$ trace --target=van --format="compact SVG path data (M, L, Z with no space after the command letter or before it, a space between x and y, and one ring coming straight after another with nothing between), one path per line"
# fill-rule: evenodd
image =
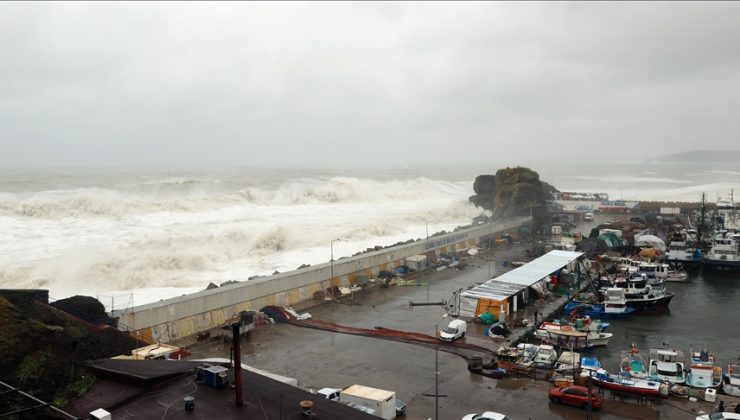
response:
M467 329L467 325L465 321L461 320L454 320L449 323L448 327L438 333L441 340L450 342L456 339L464 337Z
M588 212L584 214L584 221L593 221L594 216L593 212Z

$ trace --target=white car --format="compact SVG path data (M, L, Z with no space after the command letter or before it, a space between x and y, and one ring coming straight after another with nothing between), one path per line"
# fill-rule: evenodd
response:
M729 412L720 412L722 413L717 413L701 415L696 417L696 420L740 420L740 414Z
M485 411L487 412L469 414L463 417L462 420L512 420L511 418L503 414L489 411Z
M340 389L330 388L323 388L316 391L316 394L322 396L327 399L332 400L339 400L340 393L341 391Z

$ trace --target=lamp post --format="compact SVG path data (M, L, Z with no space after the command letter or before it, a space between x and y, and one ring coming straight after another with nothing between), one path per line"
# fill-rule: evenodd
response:
M438 405L439 397L439 382L438 359L438 348L435 347L435 408L435 420L439 419L438 415L438 411L439 403ZM437 337L439 333L439 323L449 315L446 312L437 322L435 325L435 337Z
M333 302L334 301L333 288L334 268L333 247L333 243L341 240L338 238L331 241L330 242L330 254L331 252L330 261L330 273L331 273L329 289L330 291L330 296Z
M426 240L425 248L425 252L428 252L429 250L429 239L428 224L434 221L425 221Z

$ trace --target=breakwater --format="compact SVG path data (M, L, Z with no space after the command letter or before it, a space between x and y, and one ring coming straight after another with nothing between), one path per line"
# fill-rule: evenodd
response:
M259 278L149 304L113 311L112 316L119 318L119 328L133 333L142 340L148 342L167 342L188 337L220 327L228 320L247 310L258 310L266 306L293 306L313 300L316 292L323 291L332 286L353 286L363 276L373 277L383 270L391 270L405 263L405 259L411 256L431 252L438 254L452 253L478 244L483 237L513 230L529 221L530 217L520 217L484 225L479 225L418 241L362 254L293 271Z

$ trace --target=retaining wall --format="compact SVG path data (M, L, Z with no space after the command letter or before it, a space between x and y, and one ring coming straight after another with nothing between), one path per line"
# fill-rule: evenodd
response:
M119 328L136 332L141 339L150 342L164 342L187 337L218 327L241 311L253 309L258 310L267 305L290 306L313 299L315 292L334 286L349 286L355 284L358 275L376 276L380 270L390 270L404 263L407 257L431 251L440 254L453 252L477 245L481 238L491 233L498 233L515 229L522 224L529 221L529 217L521 217L500 222L476 226L418 241L334 261L332 279L330 262L271 276L263 277L183 296L113 312L113 317L119 317Z

